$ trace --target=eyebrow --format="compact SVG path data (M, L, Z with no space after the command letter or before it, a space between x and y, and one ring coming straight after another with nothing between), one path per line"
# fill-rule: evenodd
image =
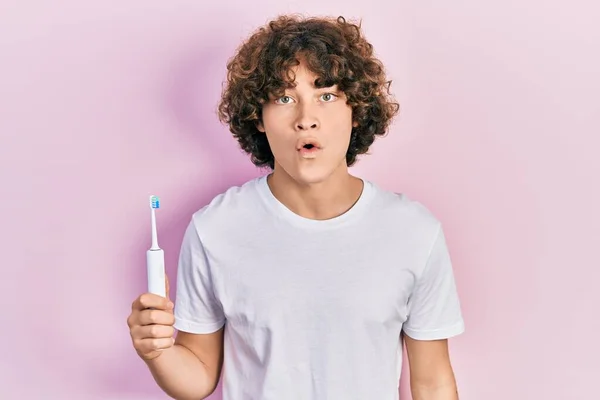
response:
M311 86L311 88L312 88L316 90L331 90L340 91L339 86L338 84L333 84L330 86L321 87L317 87L313 82ZM284 91L292 91L296 92L296 86L292 86L288 88L284 88Z
M292 92L297 93L296 85L286 87L285 85L278 90L281 90L281 95L276 94L276 91L273 91L268 94L269 99L275 99L281 96L283 96L287 93ZM312 82L312 88L318 91L329 91L338 93L344 93L344 91L340 89L338 84L334 84L330 86L324 87L317 87L314 83L316 80Z

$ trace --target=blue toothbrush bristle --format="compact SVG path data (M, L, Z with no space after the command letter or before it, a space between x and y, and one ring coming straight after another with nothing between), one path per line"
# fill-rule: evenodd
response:
M158 197L156 196L151 196L151 207L155 209L158 209L160 206L160 201Z

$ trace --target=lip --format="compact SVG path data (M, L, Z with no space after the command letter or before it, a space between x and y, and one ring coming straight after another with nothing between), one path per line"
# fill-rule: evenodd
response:
M296 146L298 152L301 157L305 159L314 159L321 150L322 148L321 144L316 137L303 137L298 140ZM307 145L313 145L309 148L303 147Z
M322 147L321 143L316 138L312 137L303 137L305 138L301 138L297 141L296 148L298 151L307 150L320 150ZM306 149L303 147L310 144L314 147L311 149Z

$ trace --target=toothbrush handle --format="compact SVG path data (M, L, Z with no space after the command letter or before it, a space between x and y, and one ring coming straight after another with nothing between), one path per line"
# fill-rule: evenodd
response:
M148 288L148 292L164 297L166 297L165 265L164 264L164 252L161 248L156 250L147 250L147 266Z

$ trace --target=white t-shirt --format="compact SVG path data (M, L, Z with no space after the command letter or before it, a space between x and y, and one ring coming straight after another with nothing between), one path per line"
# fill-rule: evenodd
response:
M292 212L274 197L263 175L216 196L210 204L195 212L184 236L178 267L175 314L175 329L193 333L211 333L225 325L223 380L223 400L397 400L402 358L401 330L415 339L428 340L446 338L462 333L464 326L450 259L441 225L424 206L402 195L383 190L367 180L360 198L349 211L333 219L321 221L304 218Z

